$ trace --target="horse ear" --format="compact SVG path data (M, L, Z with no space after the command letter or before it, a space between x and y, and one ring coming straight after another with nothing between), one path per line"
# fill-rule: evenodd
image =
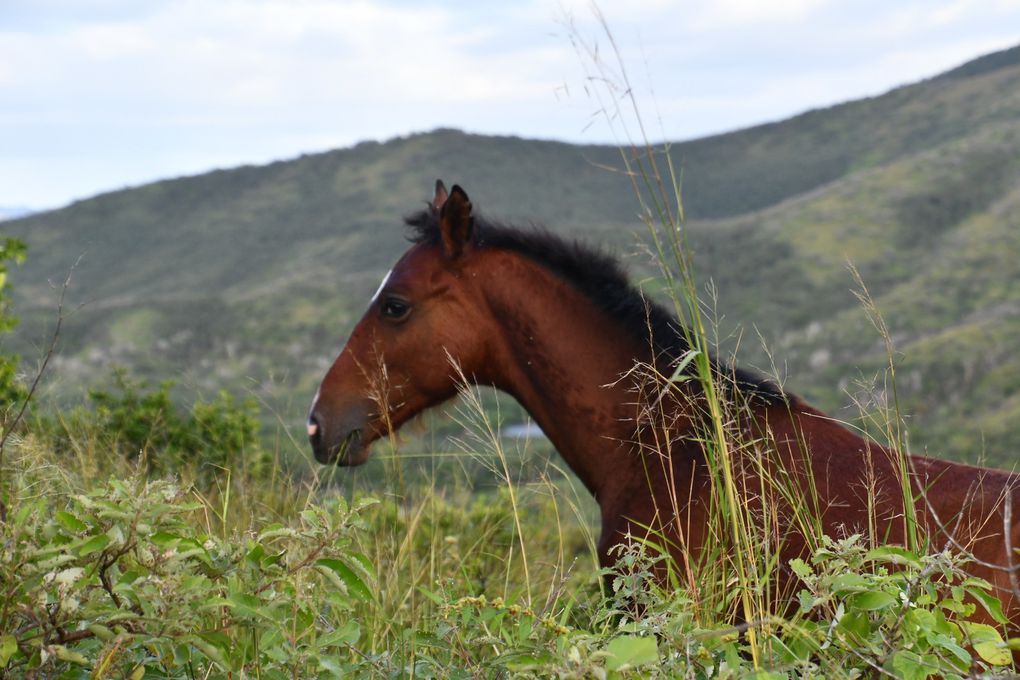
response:
M471 238L473 227L472 205L467 195L458 185L454 185L447 198L443 203L439 221L440 234L444 253L449 259L454 259L460 256L465 245Z
M441 211L449 195L445 186L441 179L437 179L435 186L435 194L430 206L437 212Z

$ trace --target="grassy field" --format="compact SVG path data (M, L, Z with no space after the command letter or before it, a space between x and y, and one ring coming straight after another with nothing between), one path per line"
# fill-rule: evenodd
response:
M316 466L288 432L277 439L289 452L267 448L252 433L250 408L230 401L181 410L152 391L125 392L93 410L32 420L8 441L2 463L3 549L0 553L0 673L13 678L566 677L825 678L1010 676L1014 669L1000 629L965 621L976 606L997 607L977 582L962 575L959 558L870 544L860 536L824 542L813 558L792 565L804 581L795 612L764 604L772 567L765 526L749 525L751 573L741 573L732 557L688 566L695 572L660 591L650 577L665 559L649 546L620 554L621 571L603 574L595 564L594 502L550 452L506 446L473 393L459 416L469 434L441 446L395 451L384 443L376 452L382 476ZM757 601L752 625L742 625L741 592Z

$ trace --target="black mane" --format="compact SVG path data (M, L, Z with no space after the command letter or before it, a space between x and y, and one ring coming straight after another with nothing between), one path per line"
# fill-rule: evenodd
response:
M607 253L573 240L566 240L540 227L525 229L476 216L473 221L472 241L476 247L510 250L531 259L574 285L594 303L655 349L659 366L666 365L670 373L690 349L680 323L659 304L649 299L630 283L629 277L618 260ZM724 365L714 358L713 365L720 376L740 393L770 404L784 402L788 397L776 383L756 373ZM405 217L405 223L410 229L409 239L415 243L440 244L438 212L430 208Z

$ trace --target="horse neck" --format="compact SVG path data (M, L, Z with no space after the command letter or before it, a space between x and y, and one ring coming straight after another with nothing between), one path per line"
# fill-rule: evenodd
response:
M495 326L485 368L478 373L478 379L514 396L532 416L568 464L598 500L626 471L623 467L640 465L636 456L623 455L634 448L636 411L633 379L627 377L638 361L647 361L650 352L637 337L622 327L575 287L538 264L516 254L495 251L485 258L484 295Z

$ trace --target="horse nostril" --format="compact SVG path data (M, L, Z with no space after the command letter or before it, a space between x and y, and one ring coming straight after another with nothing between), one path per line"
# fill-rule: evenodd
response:
M314 414L309 416L307 424L307 433L310 441L314 444L321 440L322 434L321 428Z

